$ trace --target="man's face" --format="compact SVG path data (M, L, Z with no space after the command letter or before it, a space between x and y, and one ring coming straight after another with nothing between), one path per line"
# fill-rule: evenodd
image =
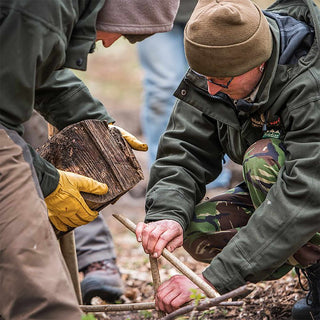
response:
M207 77L208 91L212 96L219 92L223 92L233 99L242 99L248 96L254 89L259 82L262 76L261 66L259 66L239 76L233 77L220 78L216 77Z
M96 36L96 41L102 40L103 44L104 47L107 48L113 44L117 39L121 37L121 34L116 33L112 33L101 31L98 30Z

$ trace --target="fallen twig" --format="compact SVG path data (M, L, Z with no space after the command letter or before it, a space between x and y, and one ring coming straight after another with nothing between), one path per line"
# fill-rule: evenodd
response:
M161 284L160 276L159 271L158 264L158 260L150 255L149 254L150 267L153 280L154 293L154 297L155 297L158 289ZM161 318L165 316L166 314L166 313L160 310L157 311L158 318Z
M124 311L145 310L155 309L155 303L153 302L146 302L144 303L136 303L116 304L96 305L80 305L81 310L84 312L107 312Z
M255 286L251 284L247 285L245 285L227 293L216 298L207 299L203 302L199 302L197 306L193 303L178 309L177 310L162 318L160 319L163 320L170 320L174 319L178 316L191 312L193 310L202 311L210 309L211 307L219 305L220 306L225 305L222 301L241 295L246 294L249 292L253 291ZM242 305L243 304L242 300L240 305Z
M165 248L162 253L162 256L165 258L175 267L183 274L187 277L201 289L202 289L207 296L212 298L213 297L219 297L220 295L217 291L212 288L209 284L202 279L195 273L185 265L169 251ZM113 214L114 217L118 220L131 231L135 234L136 225L129 219L119 214Z
M144 303L134 303L116 304L94 305L80 305L81 310L84 312L90 312L94 313L103 312L114 312L142 310L151 310L155 309L155 302L146 302ZM220 306L240 306L244 303L240 301L236 301L232 302L222 302L218 305Z

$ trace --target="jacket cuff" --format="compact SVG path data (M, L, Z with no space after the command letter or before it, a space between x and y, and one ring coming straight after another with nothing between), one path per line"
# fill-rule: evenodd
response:
M40 156L33 148L29 146L30 151L33 159L33 163L38 179L44 198L48 196L51 193L57 188L60 177L60 176L57 169L50 163L41 157Z
M220 294L224 294L248 283L242 278L240 274L233 270L232 274L230 273L230 269L225 268L223 261L218 256L213 259L209 267L204 270L202 274L215 288Z

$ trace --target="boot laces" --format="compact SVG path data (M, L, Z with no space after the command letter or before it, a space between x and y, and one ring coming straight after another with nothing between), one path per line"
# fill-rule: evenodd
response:
M95 262L94 262L89 265L85 268L84 267L83 271L85 275L90 272L102 270L111 272L116 273L114 272L119 272L119 270L115 263L115 259L107 259Z
M307 295L306 296L306 301L307 305L311 306L319 303L317 301L319 298L320 280L314 272L310 270L305 269L295 268L295 270L297 274L300 286L304 291L308 291ZM301 272L307 280L308 284L308 288L305 288L301 280Z

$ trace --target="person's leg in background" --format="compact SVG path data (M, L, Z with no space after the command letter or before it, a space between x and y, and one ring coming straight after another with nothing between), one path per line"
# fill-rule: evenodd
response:
M138 43L138 53L141 65L144 71L144 101L141 116L141 120L142 130L148 144L149 166L155 161L160 137L165 130L176 99L173 95L174 91L176 90L188 68L188 64L185 56L183 40L184 34L184 24L175 24L173 28L170 32L156 34L146 39L142 42ZM232 172L226 165L220 175L215 181L208 185L208 188L227 187L230 185ZM226 157L226 163L230 158Z
M82 298L85 304L90 304L92 298L96 296L100 297L103 300L110 302L117 300L122 295L123 289L122 282L119 270L116 264L116 258L112 236L109 229L102 216L100 214L95 220L88 224L75 229L75 239L79 270L84 273L84 278L81 283Z
M83 299L84 303L89 304L92 297L97 296L106 301L113 302L123 294L123 286L120 273L116 263L116 256L114 250L114 243L109 229L104 221L103 217L99 215L97 219L88 224L75 229L75 236L79 271L84 272L84 278L81 284ZM23 137L27 143L36 148L46 142L48 134L46 122L38 113L34 112L30 120L24 124L25 131Z
M141 120L142 130L149 148L148 152L149 158L149 168L155 160L160 137L165 130L176 99L173 94L183 77L188 67L184 52L183 39L183 33L184 25L176 24L170 32L160 33L154 35L137 44L138 52L141 65L144 71L144 101L141 116Z
M223 167L222 171L218 177L212 182L207 185L207 190L218 188L226 188L230 187L230 185L232 177L232 172L230 168L228 168L228 164L230 160L231 159L227 156L225 156L223 162Z

